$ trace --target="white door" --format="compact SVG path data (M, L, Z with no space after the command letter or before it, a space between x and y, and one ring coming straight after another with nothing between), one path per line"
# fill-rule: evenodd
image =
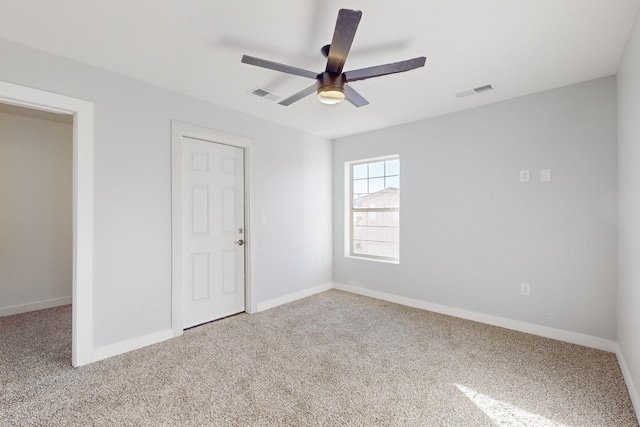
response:
M184 137L182 141L182 157L183 279L183 327L186 328L245 311L244 191L244 149L237 147Z

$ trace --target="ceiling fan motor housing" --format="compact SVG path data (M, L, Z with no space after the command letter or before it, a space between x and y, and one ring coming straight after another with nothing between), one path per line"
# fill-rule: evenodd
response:
M346 81L344 74L325 71L317 76L317 92L318 98L322 103L329 104L335 104L344 100L345 96L344 89Z
M341 73L323 72L318 77L317 82L318 92L323 91L333 90L337 90L344 93L344 86L346 82L345 75Z

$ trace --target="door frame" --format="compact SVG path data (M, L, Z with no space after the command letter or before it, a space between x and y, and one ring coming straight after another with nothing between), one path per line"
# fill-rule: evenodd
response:
M183 267L183 240L182 226L183 222L182 205L182 186L183 182L182 169L182 138L186 137L243 148L244 154L244 190L245 206L244 211L245 223L244 227L245 231L245 312L250 313L255 312L252 295L251 268L250 189L250 146L253 141L249 138L178 121L171 120L171 187L172 201L171 205L172 229L172 297L171 320L173 335L178 336L183 334L183 294L183 285L182 281Z
M94 293L93 270L93 192L94 167L93 161L94 127L93 103L83 100L11 83L0 81L0 102L43 111L73 115L73 239L72 294L72 365L76 367L94 362L93 335L93 297Z

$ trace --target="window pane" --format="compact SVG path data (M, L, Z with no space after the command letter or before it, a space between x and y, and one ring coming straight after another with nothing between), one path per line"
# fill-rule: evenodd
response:
M355 212L353 218L353 222L354 226L361 226L368 225L368 217L367 213L359 212Z
M353 252L357 254L368 255L380 256L384 256L385 247L385 243L381 242L363 241L358 241L354 240Z
M400 187L400 183L399 176L387 176L385 179L386 183L385 188L392 188L399 189Z
M398 243L399 241L399 228L383 227L384 233L384 238L383 240L388 243Z
M369 179L369 193L371 194L376 193L383 190L384 188L384 178L376 178L372 179Z
M369 163L369 178L378 177L382 177L386 174L384 168L385 162L377 162L375 163Z
M399 258L399 245L396 243L385 243L384 246L384 256L389 257L395 258Z
M357 165L353 165L352 169L353 179L359 179L368 178L367 170L369 165L365 164L359 164Z
M353 207L355 209L359 209L365 207L367 207L362 205L366 205L366 199L367 195L361 195L357 196L354 196Z
M368 237L368 231L369 227L355 226L353 230L353 236L354 240L369 240Z
M354 253L379 256L392 257L396 258L399 251L399 227L371 226L354 226L353 232L354 244Z
M392 175L399 175L400 169L400 163L399 159L392 159L394 160L389 160L385 162L385 175L389 176Z
M365 194L369 193L368 188L368 181L367 179L364 179L360 180L354 180L353 183L353 193L356 194Z
M399 217L398 212L384 212L384 226L387 227L395 227L395 228L399 227Z
M367 251L368 254L371 255L380 256L384 256L384 243L374 242L368 242Z
M394 189L395 190L387 190L384 195L384 207L389 208L399 208L399 191Z
M376 227L368 227L367 240L372 241L380 242L384 242L386 240L385 237L385 227L378 226Z

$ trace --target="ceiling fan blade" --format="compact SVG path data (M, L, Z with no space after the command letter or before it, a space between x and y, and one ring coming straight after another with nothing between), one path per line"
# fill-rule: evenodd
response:
M287 106L313 93L317 91L317 84L316 84L304 89L297 93L279 102L280 106L281 105Z
M369 104L369 102L356 91L349 86L345 84L344 89L345 95L347 100L355 106L357 107L361 107Z
M345 63L353 41L359 23L362 15L362 11L344 9L340 9L338 15L337 21L329 51L326 69L327 72L337 73L341 73Z
M347 82L351 82L376 77L413 70L424 66L426 61L426 57L418 57L409 60L366 68L345 72L344 75Z
M299 76L315 79L317 78L317 73L310 71L287 65L271 61L250 56L246 55L243 55L241 62L247 64L269 69L278 71Z

